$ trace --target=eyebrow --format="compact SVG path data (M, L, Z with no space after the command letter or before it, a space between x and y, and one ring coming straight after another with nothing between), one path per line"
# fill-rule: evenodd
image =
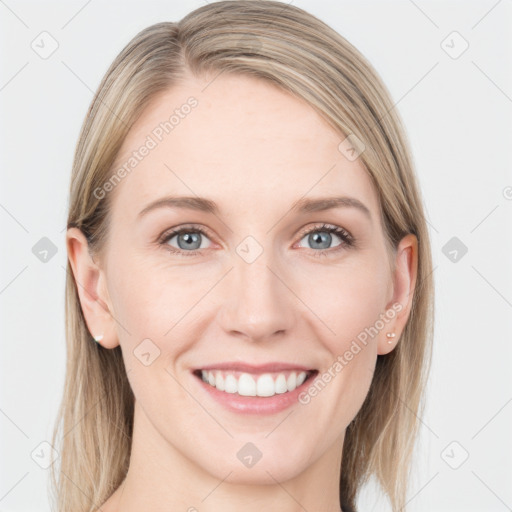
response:
M355 198L347 196L334 196L336 197L313 198L301 198L293 203L290 210L297 213L307 213L323 211L338 208L348 207L357 209L363 213L371 220L372 219L370 210L362 202ZM219 214L219 206L213 201L206 198L190 196L167 196L154 201L148 205L137 216L142 217L151 211L161 207L189 209L213 214L215 215Z

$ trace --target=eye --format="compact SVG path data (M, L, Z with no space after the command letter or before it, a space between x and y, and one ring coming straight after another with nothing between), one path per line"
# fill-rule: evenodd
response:
M305 239L312 245L314 256L326 256L355 245L355 240L349 232L339 226L324 224L304 231L300 234L301 238L300 242ZM200 226L188 225L165 232L159 239L159 244L163 246L172 253L187 256L194 256L200 253L202 249L206 249L202 242L209 237L209 233ZM337 236L342 241L333 247L330 247L333 240L332 234ZM170 243L175 239L176 245Z
M323 225L306 231L301 234L302 238L301 241L305 239L314 248L319 250L314 251L314 256L325 256L331 253L353 246L355 241L351 234L341 227L333 225L323 224ZM334 246L333 250L329 250L333 240L332 233L342 240L340 243Z
M209 248L202 245L202 239L206 238L208 235L206 231L199 227L193 226L184 226L178 229L174 229L163 234L159 242L162 245L166 245L168 250L173 253L176 253L187 256L193 256L200 252L201 249ZM173 238L176 238L177 246L170 243Z

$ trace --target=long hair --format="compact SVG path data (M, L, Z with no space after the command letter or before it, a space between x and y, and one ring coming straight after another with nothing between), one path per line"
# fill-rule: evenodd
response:
M340 134L340 140L349 135L364 143L364 150L359 156L377 191L388 249L394 250L404 235L412 233L418 238L418 273L410 315L397 347L387 355L379 355L369 392L359 412L347 428L343 448L340 487L340 505L346 510L355 510L359 489L374 476L396 511L404 509L420 414L424 407L424 390L430 367L432 346L434 293L430 242L420 193L406 136L389 94L373 67L348 41L319 19L299 8L272 0L229 0L208 4L190 13L180 21L156 23L137 34L117 56L103 78L86 115L76 147L72 171L67 226L79 228L86 235L92 255L100 253L105 244L109 226L110 194L100 200L93 192L111 177L116 156L130 128L155 96L177 84L186 74L211 78L225 72L261 78L307 102ZM133 428L134 397L125 372L120 346L108 350L95 343L86 326L77 291L77 285L68 260L66 283L66 340L67 358L65 386L52 440L60 455L60 464L53 464L51 486L56 498L58 512L89 512L98 508L122 482L128 470Z

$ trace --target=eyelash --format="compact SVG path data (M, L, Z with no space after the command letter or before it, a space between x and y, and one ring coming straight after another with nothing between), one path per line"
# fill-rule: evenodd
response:
M312 250L315 257L329 256L345 248L349 248L355 246L355 239L349 232L342 228L334 225L324 224L323 225L304 230L300 234L299 241L310 233L321 232L333 233L340 237L342 243L334 248L317 250ZM166 232L159 238L159 244L166 247L171 253L186 256L195 256L200 253L203 249L198 249L190 251L185 251L172 247L166 243L175 236L184 233L199 233L209 238L209 233L200 226L190 225Z

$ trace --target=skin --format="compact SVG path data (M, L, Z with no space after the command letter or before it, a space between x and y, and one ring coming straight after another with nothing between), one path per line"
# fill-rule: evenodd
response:
M394 255L396 271L390 271L377 195L360 159L349 161L337 148L342 139L309 105L259 79L222 74L212 82L192 77L156 98L129 132L116 163L121 163L140 146L156 126L193 95L200 104L114 188L109 239L101 255L90 256L84 236L76 227L67 231L68 252L90 334L104 334L101 343L106 350L121 345L126 369L136 400L131 464L125 481L100 509L105 512L152 510L212 511L311 510L339 512L340 466L345 430L360 409L371 383L377 356L394 350L409 316L417 269L417 239L411 234L402 239ZM273 361L297 363L326 372L359 334L398 302L404 308L306 405L296 403L278 414L246 415L229 411L207 396L190 370L216 362L237 360L255 364ZM212 234L202 238L200 253L194 256L174 254L156 241L167 229L194 222ZM305 196L316 198L335 195L355 197L368 207L371 219L354 207L298 214L289 210L293 202ZM167 195L203 196L219 204L219 215L185 209L158 208L139 219L138 215L150 202ZM335 233L322 250L302 230L320 228L324 222L344 228L356 239L356 246L347 246ZM160 349L160 355L147 367L133 354L137 346L147 337ZM264 252L249 264L235 250L248 235L257 240ZM249 441L264 454L252 468L245 467L235 455ZM392 344L387 341L386 332L397 333ZM177 235L166 246L179 248Z

